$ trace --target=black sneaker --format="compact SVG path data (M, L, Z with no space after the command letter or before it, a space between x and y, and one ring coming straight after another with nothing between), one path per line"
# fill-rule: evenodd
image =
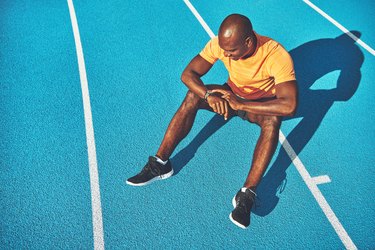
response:
M156 158L152 156L150 156L148 161L147 163L140 173L130 178L126 181L127 184L135 186L141 186L146 185L156 180L166 179L167 178L173 175L173 170L171 164L169 160L168 161L165 165L160 164L162 163L157 162Z
M235 196L232 201L232 202L234 209L229 216L230 220L236 225L244 229L246 229L250 224L250 215L251 209L255 200L256 195L252 190L244 188L242 188Z

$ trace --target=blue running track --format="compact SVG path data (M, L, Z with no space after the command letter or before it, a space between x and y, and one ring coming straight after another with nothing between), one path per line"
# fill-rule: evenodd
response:
M275 1L197 1L121 1L75 0L74 4L85 63L95 140L92 144L96 150L100 194L92 194L90 171L80 74L70 13L67 1L35 1L1 0L0 8L0 249L293 249L375 249L374 151L375 127L373 94L375 90L375 23L375 5L373 1ZM172 178L142 188L125 185L125 180L139 171L145 164L149 155L155 154L170 120L188 91L180 80L182 70L210 39L207 28L216 34L222 19L231 13L246 14L252 21L256 32L273 38L283 44L293 57L300 91L300 104L297 115L283 122L279 146L258 190L260 203L253 211L251 226L246 231L237 227L227 218L232 209L231 200L246 178L259 128L236 117L225 123L222 118L206 111L200 111L190 134L177 148L171 159L175 172ZM204 78L205 83L224 83L228 73L219 62ZM357 43L330 21L323 12L352 33ZM189 2L207 24L206 30L189 7ZM102 214L92 214L93 204L99 202ZM103 233L95 231L98 219L102 220Z

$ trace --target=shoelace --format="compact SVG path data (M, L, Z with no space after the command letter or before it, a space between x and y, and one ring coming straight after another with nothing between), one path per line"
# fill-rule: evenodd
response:
M277 189L277 190L279 193L280 194L284 191L287 184L287 179L284 179L280 184Z
M150 172L154 175L157 176L161 176L161 167L156 164L152 164L152 162L148 162L141 172L144 173Z
M250 212L253 204L254 205L257 207L256 196L252 197L249 197L249 200L247 200L248 198L246 194L241 194L241 195L236 202L236 207L243 208L246 212ZM246 199L244 202L243 199Z

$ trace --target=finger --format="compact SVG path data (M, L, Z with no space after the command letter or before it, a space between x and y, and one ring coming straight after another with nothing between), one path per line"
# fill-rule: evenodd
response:
M221 97L227 100L231 97L230 96L229 94L225 94Z
M217 104L214 104L210 105L210 106L215 113L217 112L216 105Z
M225 94L228 92L225 90L219 89L215 89L210 92L217 93Z
M220 104L220 111L222 115L225 115L225 105L226 101L221 101Z
M224 105L224 119L227 120L228 116L228 102L225 102Z
M217 113L221 115L222 115L222 111L221 107L220 103L221 105L221 102L218 102L216 105Z

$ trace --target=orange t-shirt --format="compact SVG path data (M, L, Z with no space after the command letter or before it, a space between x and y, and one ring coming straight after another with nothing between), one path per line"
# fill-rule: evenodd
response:
M204 49L200 52L200 56L213 65L218 60L222 61L228 71L229 75L228 83L234 93L243 98L253 100L263 98L271 97L275 96L275 85L284 82L294 80L296 79L294 69L293 62L288 52L277 42L267 37L258 35L254 32L257 39L257 46L253 55L245 59L240 59L236 61L224 56L224 50L220 48L217 37L212 38L207 44Z

